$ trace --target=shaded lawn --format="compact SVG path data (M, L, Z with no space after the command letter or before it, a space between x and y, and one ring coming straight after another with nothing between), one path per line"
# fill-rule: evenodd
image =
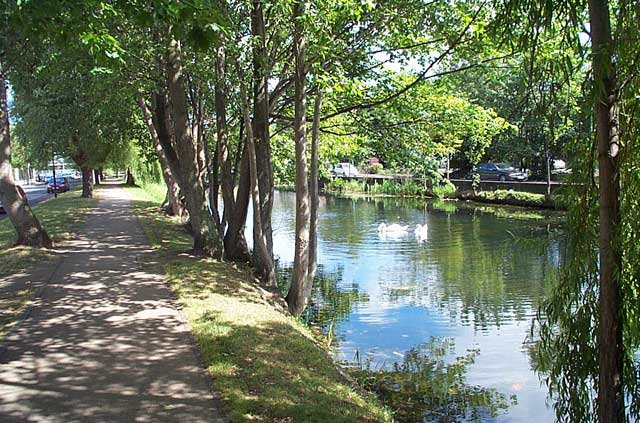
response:
M33 207L34 213L55 243L72 238L76 230L81 227L96 203L95 199L79 198L79 191L76 190L61 194L57 198L42 202ZM15 230L8 217L0 221L0 277L16 274L39 265L45 264L52 261L55 256L54 252L43 249L22 246L14 247L16 239ZM26 281L18 286L10 283L6 286L2 285L0 291L0 340L4 338L31 300L34 292L31 281Z
M88 199L79 197L79 190L73 190L59 195L57 199L53 199L42 202L33 207L33 211L46 231L55 243L72 238L75 232L86 220L89 213L96 203L97 199ZM40 261L47 258L51 255L44 250L26 247L12 247L16 240L16 233L8 217L0 221L0 276L23 270Z
M379 422L392 421L390 414L373 397L351 386L337 370L332 359L308 330L284 312L282 301L253 284L249 269L243 266L190 256L187 252L191 246L191 237L181 229L177 222L159 213L158 201L138 187L130 190L140 220L161 261L165 264L165 272L189 322L209 372L212 376L215 390L220 393L226 414L234 422Z

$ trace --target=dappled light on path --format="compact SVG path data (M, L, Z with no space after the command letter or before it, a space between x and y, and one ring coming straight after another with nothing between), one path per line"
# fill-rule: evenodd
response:
M100 192L101 200L87 223L86 229L79 239L66 243L61 249L64 257L25 320L19 324L3 343L0 352L0 421L51 421L55 422L84 421L218 421L208 379L195 352L188 328L179 312L171 291L165 286L161 263L154 262L154 255L129 203L126 192L118 187L106 185Z

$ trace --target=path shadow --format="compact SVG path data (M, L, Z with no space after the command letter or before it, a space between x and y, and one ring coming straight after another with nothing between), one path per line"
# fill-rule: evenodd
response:
M161 268L146 239L124 192L115 185L104 185L101 191L101 200L89 219L81 237L65 244L65 257L42 291L29 316L6 339L4 350L0 352L0 421L218 421L208 379L195 352L188 329L164 280Z

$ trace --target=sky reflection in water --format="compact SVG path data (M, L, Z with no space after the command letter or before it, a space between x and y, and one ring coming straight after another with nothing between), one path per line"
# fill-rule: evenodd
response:
M508 413L485 421L508 422L553 422L553 412L545 406L546 391L531 368L530 359L524 344L536 309L544 295L547 277L562 258L558 232L551 230L546 220L529 220L499 217L483 208L391 199L348 199L322 196L319 214L319 262L323 276L333 280L334 286L316 290L311 314L331 319L338 342L338 358L352 362L358 354L369 358L374 368L401 361L406 351L433 338L451 338L455 343L455 352L450 359L467 354L467 350L479 348L479 354L466 375L468 383L494 389L508 396L516 393L518 404L510 407ZM284 268L290 267L293 262L295 193L276 193L273 218L275 254ZM376 229L381 222L412 225L406 237L382 238ZM428 224L427 240L418 243L413 233L416 224ZM336 288L338 293L350 292L348 300L336 300ZM331 311L338 303L341 310ZM331 322L323 322L326 329Z

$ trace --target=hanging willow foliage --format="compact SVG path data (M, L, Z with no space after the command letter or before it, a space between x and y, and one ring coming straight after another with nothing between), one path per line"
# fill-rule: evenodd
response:
M564 193L568 210L566 223L569 236L566 255L567 259L560 271L557 284L540 308L532 329L532 335L537 341L533 350L533 364L547 387L559 422L598 422L597 402L599 383L599 299L600 295L599 254L600 250L599 215L598 151L595 133L594 109L597 90L591 65L584 65L593 59L586 53L591 48L585 37L589 19L585 2L573 1L508 0L496 3L502 14L501 29L509 22L516 29L504 34L509 42L527 51L534 57L544 47L537 44L542 30L546 37L556 37L565 49L572 51L577 60L563 72L579 72L584 74L582 106L583 120L576 125L575 135L565 155L572 158L573 172L568 189ZM635 0L608 1L610 8L614 50L612 56L617 76L617 102L621 135L621 152L619 167L621 222L614 230L613 246L622 252L622 265L616 276L622 303L619 315L623 332L623 395L625 402L625 417L627 421L640 421L640 144L640 27L640 8Z

